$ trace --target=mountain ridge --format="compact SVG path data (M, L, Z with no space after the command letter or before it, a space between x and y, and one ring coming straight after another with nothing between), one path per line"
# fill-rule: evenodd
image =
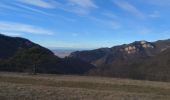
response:
M77 51L70 54L69 57L74 57L79 58L84 60L91 63L92 61L93 63L93 60L99 59L108 55L110 55L114 53L121 53L127 56L137 54L135 55L139 54L139 56L148 57L153 56L159 53L163 50L167 48L168 47L170 47L170 39L166 39L168 40L160 40L153 42L142 41L138 41L132 42L134 43L120 45L109 48L101 48L92 50L82 51ZM88 56L92 58L95 58L93 59L87 58L86 60L86 56ZM164 43L163 45L162 41L165 42L166 42L166 44ZM144 53L142 54L140 56L140 53ZM81 58L81 54L83 57ZM93 57L89 56L92 55ZM97 57L94 57L95 56Z
M165 40L161 40L153 42L141 41L136 41L132 43L120 45L109 48L101 48L93 50L82 51L78 51L71 53L71 55L67 57L63 58L56 56L53 52L48 49L41 46L26 39L18 37L11 37L3 35L0 35L0 45L1 49L0 58L0 71L18 72L37 73L41 73L64 74L70 74L89 75L106 76L120 78L127 78L143 80L167 81L170 81L170 39Z
M97 67L93 70L91 70L89 74L92 75L109 76L113 77L126 78L143 79L164 81L168 80L164 77L170 76L169 74L164 75L165 73L158 74L160 68L161 70L162 68L162 72L165 72L166 70L170 71L167 67L170 66L169 64L170 60L167 60L170 58L169 50L170 43L170 39L166 39L168 40L161 40L153 42L141 41L136 41L132 43L128 44L125 44L108 48L104 48L86 51L74 52L69 56L72 58L77 58L92 64ZM148 71L146 70L150 70L150 72L152 72L155 77L156 78L151 77ZM163 70L161 64L161 63L164 62L165 64ZM168 57L162 53L167 52L168 52L167 55L169 55L169 57ZM160 57L163 59L159 59L159 55L163 55ZM158 59L159 60L154 60L154 59Z
M0 71L9 71L24 72L28 72L45 73L72 74L83 74L89 71L89 69L93 68L94 66L90 64L75 58L60 58L57 56L55 56L53 52L48 49L30 41L30 40L23 38L17 37L13 37L2 35L0 35L0 46L1 50L0 55Z

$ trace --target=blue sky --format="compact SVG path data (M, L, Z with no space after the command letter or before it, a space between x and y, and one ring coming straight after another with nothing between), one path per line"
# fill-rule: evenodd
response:
M70 48L89 48L110 47L121 44L128 43L138 40L142 40L153 41L162 39L166 39L170 38L170 0L0 0L0 33L11 36L20 36L29 39L46 47L51 48L61 47Z

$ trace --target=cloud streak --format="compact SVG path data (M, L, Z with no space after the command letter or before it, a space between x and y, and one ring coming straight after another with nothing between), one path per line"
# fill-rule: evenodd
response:
M48 16L53 14L51 14L46 12L32 7L25 5L15 3L15 5L26 10L32 11L40 14L47 15Z
M1 3L0 4L0 8L5 9L13 10L17 11L21 10L25 11L23 10L27 11L27 10L46 15L48 15L46 16L50 15L54 16L56 14L48 13L43 10L49 10L53 11L58 9L73 13L80 15L84 15L89 14L89 11L90 13L92 9L95 9L99 7L92 1L94 0L64 0L64 2L52 0L14 0L14 2L9 2L5 4ZM19 8L24 8L22 9Z
M18 2L26 4L35 6L43 8L51 8L49 9L53 8L56 8L56 6L49 2L47 2L43 0L17 0Z
M1 34L2 34L10 36L20 36L22 35L18 33L8 32L4 32L0 33Z
M94 8L97 8L97 4L96 6L92 1L93 0L68 0L72 5L76 5L81 7L84 8L92 8L90 7Z
M80 15L88 14L91 10L93 8L98 8L98 6L92 1L94 0L65 0L65 3L62 3L58 1L48 1L48 2L44 0L17 0L18 2L22 4L34 6L43 8L48 9L54 9L59 8L57 9L62 9L68 12L72 12ZM41 13L42 12L44 12L42 11L40 12L40 11L37 12L39 12ZM31 8L30 6L29 8Z
M125 11L129 12L141 18L145 17L143 16L145 15L134 6L128 2L127 2L123 0L113 0L114 4L115 4L120 8Z
M158 11L154 11L153 13L149 15L149 17L154 18L159 18L160 16L159 12Z
M16 11L16 8L12 6L7 5L3 3L0 3L0 8L11 9L15 9ZM17 8L17 10L18 10L18 9Z
M19 23L10 22L0 21L0 30L1 32L12 33L28 33L32 34L47 35L51 35L55 33L53 32L42 28L32 25L31 25Z
M161 6L165 6L163 7L168 6L169 8L170 4L170 0L162 0L164 1L160 0L148 0L144 2L146 2L154 5ZM144 0L142 0L142 1L143 1Z
M67 0L66 4L62 4L58 5L61 7L59 8L69 12L75 13L79 15L86 15L90 13L92 9L95 9L99 7L92 1L94 0Z
M48 16L54 16L54 14L48 13L40 9L34 8L36 7L31 7L31 6L16 2L13 2L9 3L0 3L0 8L2 11L5 10L11 10L16 12L20 11L18 12L23 12L18 14L28 13L31 13L40 14Z
M88 17L99 25L101 25L107 27L111 29L120 29L122 27L121 24L113 20L103 19L98 18L94 17Z

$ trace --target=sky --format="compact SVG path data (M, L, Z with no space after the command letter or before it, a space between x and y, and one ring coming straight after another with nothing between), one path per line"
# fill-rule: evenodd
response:
M170 38L170 0L0 0L0 33L11 36L19 37L23 37L29 39L34 42L46 47L51 48L56 48L60 47L65 48L90 48L111 47L117 45L143 40L152 41L166 39Z

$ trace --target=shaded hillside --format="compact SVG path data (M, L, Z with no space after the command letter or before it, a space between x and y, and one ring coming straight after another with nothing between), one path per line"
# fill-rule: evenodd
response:
M92 75L108 76L126 78L144 79L155 80L162 80L166 81L167 77L169 77L170 75L168 74L167 74L169 70L169 63L170 53L168 52L170 44L170 40L164 40L160 41L153 42L141 41L137 41L130 44L126 44L109 48L96 49L96 50L89 51L75 52L70 55L71 58L77 58L83 60L92 64L96 66L96 69L91 70L89 74Z
M137 41L130 44L126 44L118 46L117 46L110 48L103 48L89 51L73 52L70 56L70 57L77 58L81 59L85 61L93 64L97 66L105 65L109 65L116 61L121 61L128 62L135 59L145 59L155 55L159 53L160 53L161 50L167 46L162 47L158 47L157 44L145 41ZM166 45L169 45L170 47L170 43Z
M28 49L33 47L36 46L49 53L49 54L53 54L53 53L45 48L41 47L41 46L30 41L26 39L18 37L11 37L5 36L0 34L0 51L1 49L0 54L0 58L11 58L9 57L13 56L19 51L23 49Z
M87 72L95 66L80 60L71 58L66 58L62 59L56 56L49 50L45 48L26 39L22 38L14 37L10 37L2 35L0 35L0 45L2 48L0 52L0 70L2 71L6 71L29 72L33 72L45 73L72 74L83 74Z
M170 48L168 49L167 49L162 52L154 57L150 58L152 59L147 60L140 66L138 66L140 67L136 69L138 70L136 70L140 77L138 78L141 78L149 80L155 80L166 81L170 81L170 72L169 74L170 70Z

